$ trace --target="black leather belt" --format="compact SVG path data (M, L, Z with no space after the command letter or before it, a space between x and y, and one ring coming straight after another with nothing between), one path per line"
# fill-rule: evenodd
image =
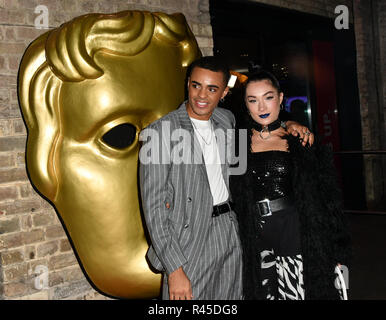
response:
M260 201L257 201L256 204L257 211L260 215L262 217L271 216L274 212L285 209L286 208L293 205L293 199L290 197L283 197L278 199L270 201L269 199L265 199Z
M213 208L212 217L216 217L220 215L232 211L234 207L233 203L229 201L229 202L224 203L220 205L217 205L213 206Z

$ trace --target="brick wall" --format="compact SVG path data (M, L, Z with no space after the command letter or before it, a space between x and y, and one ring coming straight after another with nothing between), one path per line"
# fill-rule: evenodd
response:
M48 30L39 30L34 27L35 18L39 15L34 12L37 5L47 5L49 16L49 28L55 27L82 14L93 12L116 12L124 10L138 10L161 11L169 13L183 12L196 37L202 51L206 55L212 54L212 30L210 24L208 0L36 0L0 0L0 299L105 299L105 297L94 291L85 278L76 260L75 256L53 208L35 192L29 182L25 168L25 153L26 131L18 105L16 84L18 67L23 53L30 42ZM38 290L35 282L39 280L40 266L48 267L48 288Z

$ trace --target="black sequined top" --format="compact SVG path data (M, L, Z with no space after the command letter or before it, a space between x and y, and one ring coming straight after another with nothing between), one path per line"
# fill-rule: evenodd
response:
M287 196L292 196L291 171L291 160L289 152L283 151L266 151L262 152L249 153L248 162L247 174L252 176L254 181L256 182L253 189L256 202L265 199L273 200Z

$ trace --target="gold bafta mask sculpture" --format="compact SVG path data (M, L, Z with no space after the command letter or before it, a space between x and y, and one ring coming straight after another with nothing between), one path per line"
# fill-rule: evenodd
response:
M44 34L31 43L24 55L20 66L18 94L23 116L28 128L27 153L27 166L31 181L40 192L53 203L62 220L88 278L102 292L111 296L129 298L149 298L158 296L160 287L160 276L150 270L145 258L148 247L141 218L137 180L139 144L139 132L149 124L177 107L184 98L184 83L187 66L200 55L197 43L182 14L168 14L133 11L125 11L115 14L90 14L78 17Z

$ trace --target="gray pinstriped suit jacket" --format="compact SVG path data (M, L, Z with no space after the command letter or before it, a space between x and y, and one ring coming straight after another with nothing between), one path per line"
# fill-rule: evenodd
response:
M196 161L201 159L201 164L140 164L140 182L142 201L145 218L151 241L151 245L146 256L154 268L169 274L181 266L184 266L184 271L188 274L190 270L194 270L196 264L200 263L200 254L203 250L205 235L208 231L213 207L213 201L201 149L199 145L184 102L179 108L151 124L147 128L155 130L160 134L163 121L170 121L170 132L178 128L189 130L191 137L190 145L188 140L183 147L192 147ZM226 129L234 128L235 124L234 116L230 111L220 108L215 108L211 118L213 122L214 130L221 129L226 133ZM160 151L170 154L172 149L164 138L159 140ZM222 173L229 192L228 162L222 162ZM221 150L221 146L228 148L225 143L218 143L220 154L227 151ZM167 208L166 203L170 203L170 208Z

